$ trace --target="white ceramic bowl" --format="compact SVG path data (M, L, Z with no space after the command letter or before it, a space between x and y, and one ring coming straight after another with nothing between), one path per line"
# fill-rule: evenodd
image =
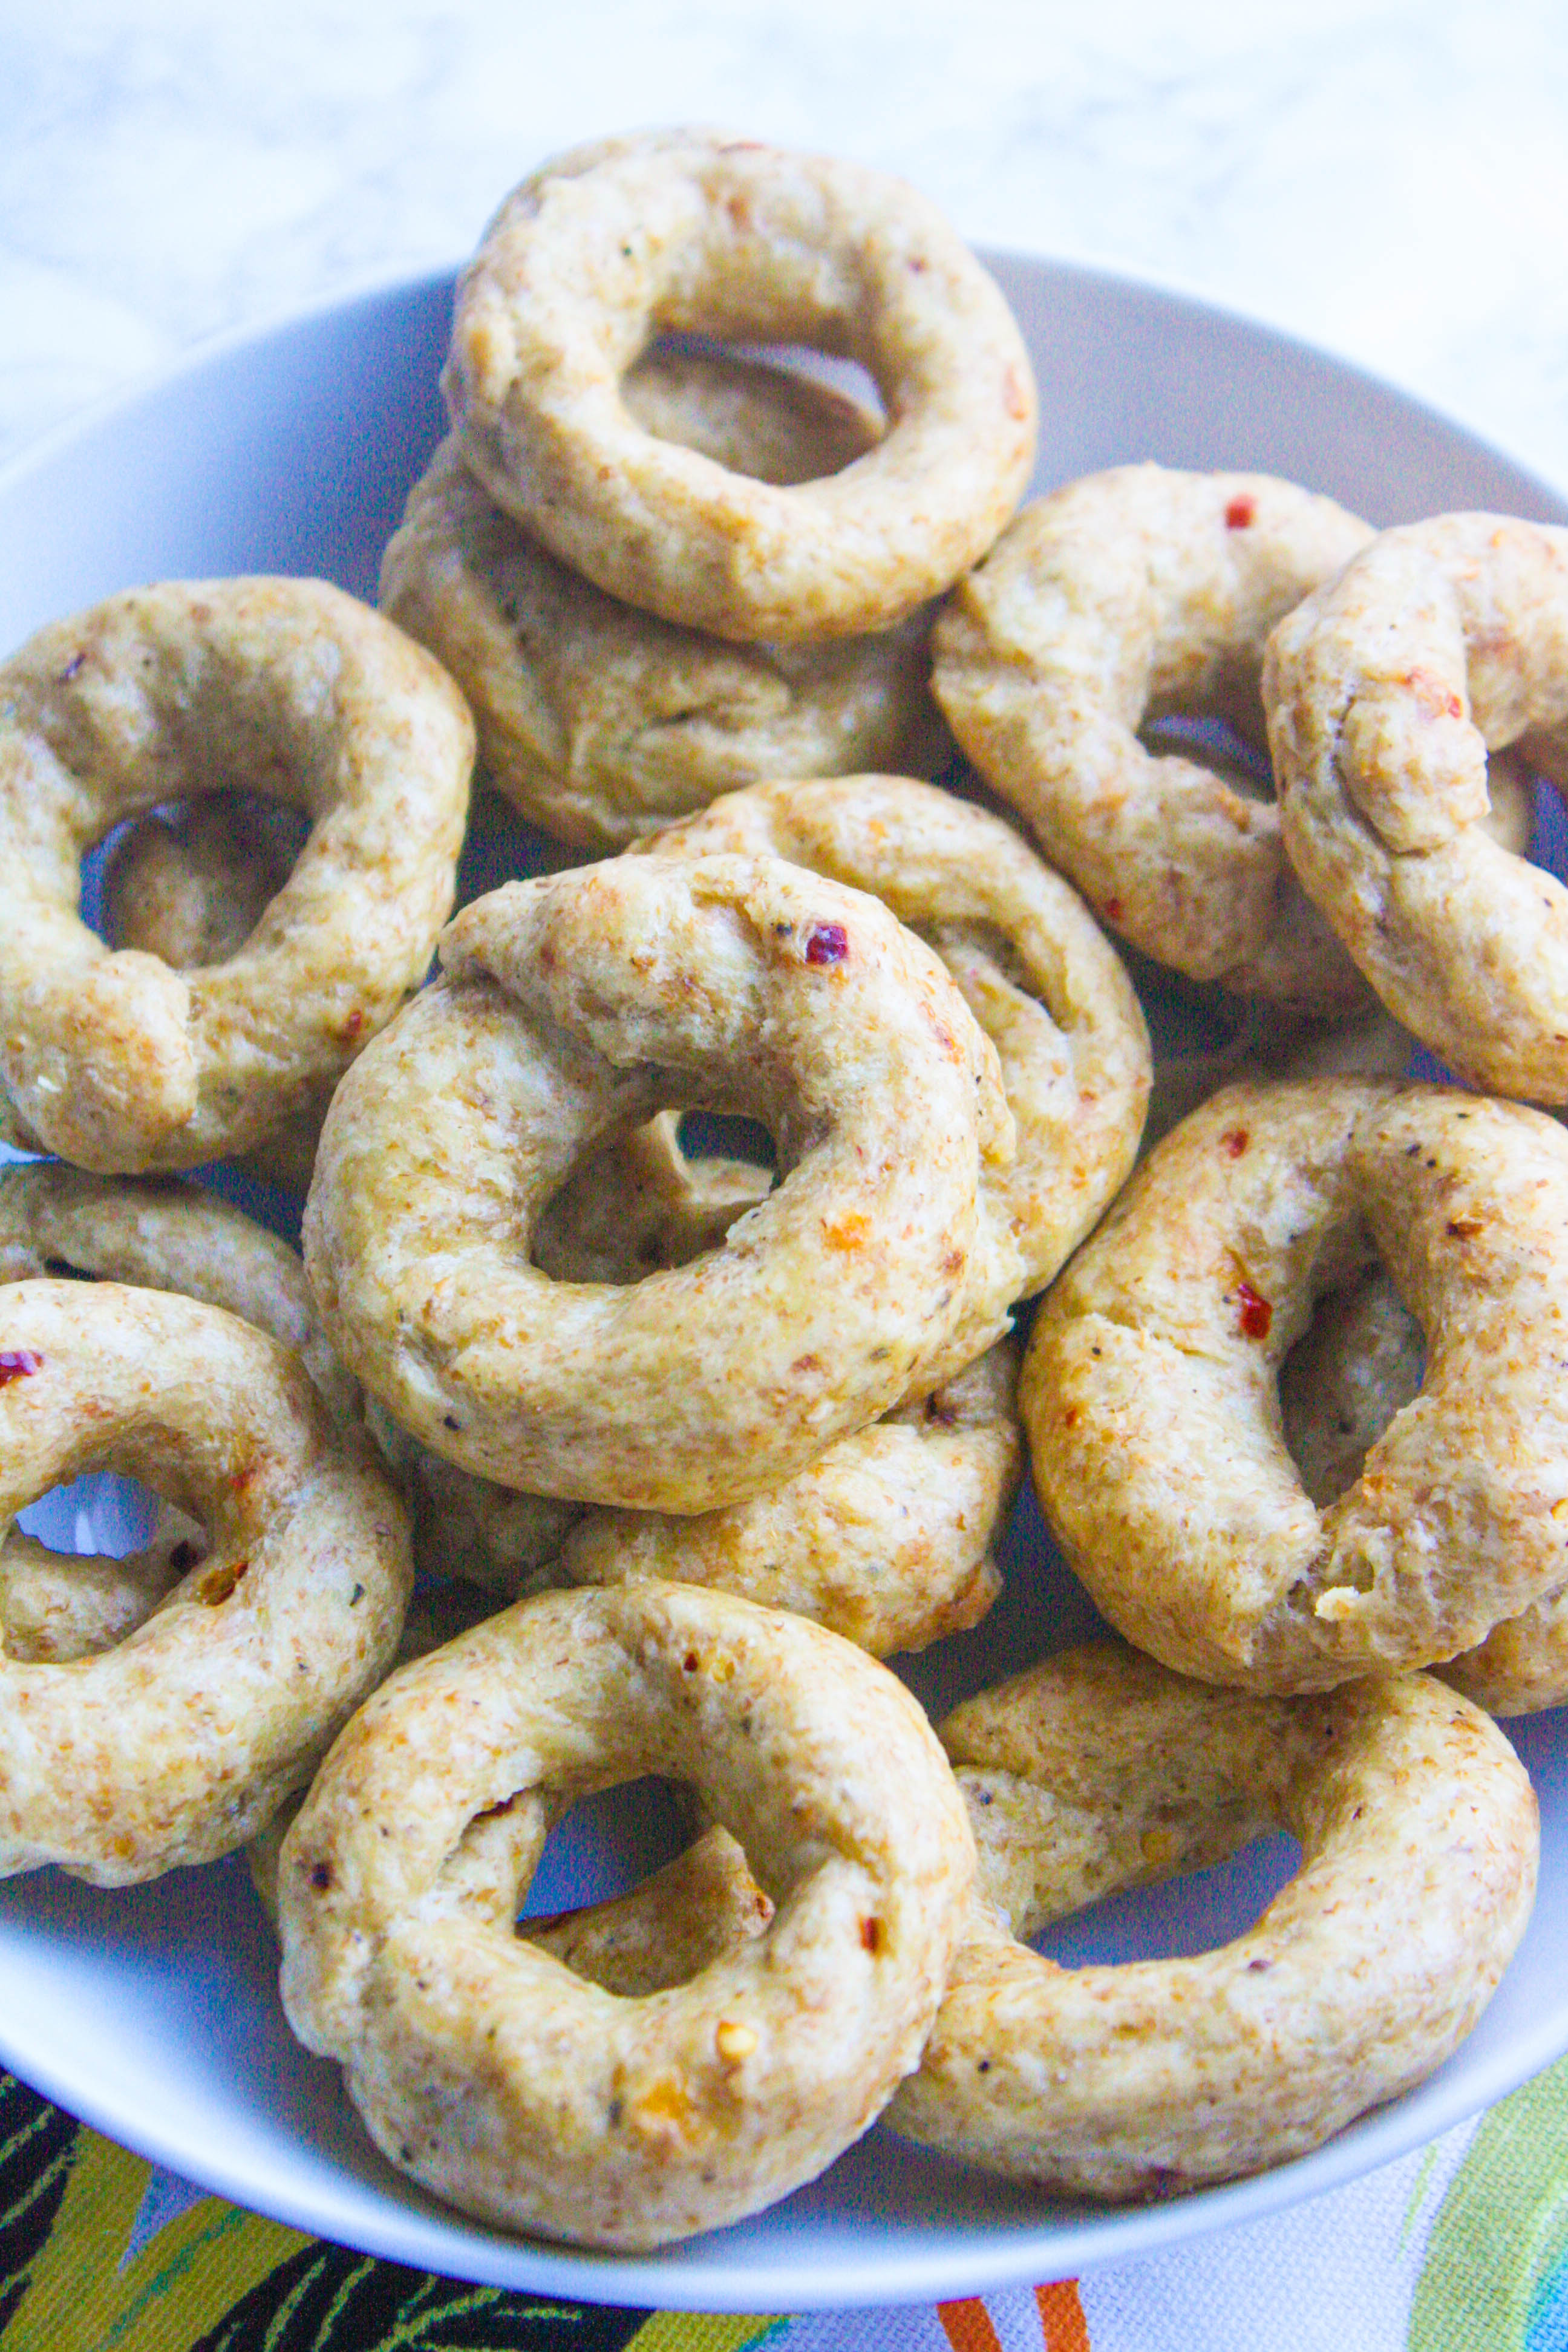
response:
M362 2133L331 2069L291 2042L278 2005L270 1935L238 1861L111 1894L45 1872L0 1885L0 2056L26 2080L112 2137L215 2190L311 2231L415 2265L536 2292L628 2305L762 2312L932 2300L1067 2275L1266 2212L1390 2159L1503 2095L1568 2048L1568 1722L1553 1714L1515 1727L1541 1797L1543 1852L1539 1906L1515 1962L1473 2037L1422 2089L1360 2122L1315 2154L1257 2179L1128 2212L1049 2202L921 2154L879 2128L815 2184L754 2221L640 2260L575 2253L472 2228L392 2173ZM218 350L48 444L0 479L0 647L121 586L153 578L266 570L321 574L371 596L381 549L442 426L437 379L447 329L449 280L395 287ZM1125 460L1266 468L1299 479L1381 522L1479 507L1562 522L1568 508L1506 460L1411 402L1280 336L1150 289L1061 266L1002 257L994 263L1029 338L1040 380L1044 425L1037 488ZM1102 1906L1052 1939L1062 1959L1134 1957L1212 1943L1253 1917L1289 1862L1279 1840L1199 1880ZM910 1676L934 1708L1082 1633L1092 1614L1026 1513L1013 1533L1009 1595L984 1627L918 1662ZM548 1909L600 1894L658 1847L658 1828L599 1807L553 1839L532 1905Z

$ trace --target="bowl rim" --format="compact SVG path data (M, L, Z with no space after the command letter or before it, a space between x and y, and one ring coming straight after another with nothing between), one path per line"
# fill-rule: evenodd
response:
M201 2186L247 2209L388 2259L522 2291L650 2309L790 2313L935 2302L1070 2275L1149 2254L1322 2193L1422 2147L1521 2084L1568 2050L1568 2004L1556 2022L1542 2020L1458 2081L1441 2070L1415 2092L1362 2118L1313 2152L1260 2174L1152 2206L1069 2209L1007 2229L956 2223L952 2232L827 2262L815 2246L804 2269L786 2231L774 2251L693 2259L689 2247L721 2246L723 2232L635 2258L565 2248L492 2231L447 2210L386 2169L391 2190L363 2213L363 2181L323 2207L270 2188L221 2146L201 2162ZM154 406L244 353L261 361L268 343L449 294L458 264L383 273L204 339L163 365L139 373L25 445L0 470L0 499L115 423ZM1124 306L1131 299L1192 327L1206 320L1289 363L1305 361L1371 391L1412 422L1433 426L1529 486L1553 518L1568 522L1568 497L1472 429L1410 392L1285 330L1163 282L1048 256L983 247L979 257L1004 275L1037 273L1091 299ZM192 2148L155 2116L129 2117L58 2067L31 2061L0 2012L0 2062L89 2125L154 2162L187 2178ZM454 2273L454 2235L473 2252Z

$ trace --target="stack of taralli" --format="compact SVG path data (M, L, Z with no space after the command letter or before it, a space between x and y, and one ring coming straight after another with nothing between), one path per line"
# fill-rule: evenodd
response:
M921 197L860 167L686 129L598 142L544 164L506 199L460 280L444 387L451 424L384 555L380 614L319 583L254 579L139 588L42 632L0 669L0 1122L39 1161L0 1174L0 1870L52 1863L107 1883L251 1846L281 1943L283 2006L395 2167L483 2221L591 2246L642 2250L748 2215L816 2176L875 2121L1009 2178L1103 2199L1162 2195L1297 2156L1439 2064L1480 2013L1529 1918L1538 1838L1529 1780L1489 1714L1568 1696L1567 1135L1533 1103L1568 1100L1551 971L1561 887L1525 863L1532 773L1568 773L1568 615L1558 534L1470 517L1388 533L1268 476L1118 468L1016 510L1034 458L1035 396L1025 345L994 283ZM991 1605L1026 1441L1046 1518L1115 1634L1038 1661L932 1726L883 1660L973 1628ZM1300 1869L1248 1934L1200 1959L1059 1969L1026 1940L1099 1895L1207 1864L1273 1829L1300 1841ZM549 1831L583 1797L651 1774L694 1792L695 1843L630 1895L543 1923L521 1916ZM11 1524L48 1486L103 1468L152 1486L161 1516L130 1559L72 1562ZM452 909L476 746L481 831L505 802L550 838L531 872ZM183 1174L219 1158L303 1198L303 1257ZM1152 1071L1140 996L1114 939L1208 1038ZM1510 1101L1403 1077L1412 1034ZM753 355L772 344L858 365L874 400ZM769 1162L696 1149L693 1114L766 1131ZM108 837L101 940L79 919L81 859Z

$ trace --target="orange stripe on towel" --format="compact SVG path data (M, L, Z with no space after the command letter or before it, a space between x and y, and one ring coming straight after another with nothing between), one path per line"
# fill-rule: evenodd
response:
M937 2306L938 2315L953 2352L1002 2352L999 2341L984 2301L977 2298L942 2304Z
M1093 2352L1076 2280L1071 2279L1037 2285L1035 2292L1044 2337L1045 2352Z

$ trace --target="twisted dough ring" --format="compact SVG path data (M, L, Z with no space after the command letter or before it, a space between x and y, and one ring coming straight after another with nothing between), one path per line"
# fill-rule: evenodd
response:
M324 1405L338 1426L348 1427L358 1416L358 1391L328 1344L297 1252L226 1201L184 1181L109 1179L56 1163L0 1170L0 1283L70 1271L142 1287L174 1292L226 1310L260 1328L300 1358Z
M1376 1003L1348 1020L1323 1022L1286 1014L1259 999L1236 1001L1215 985L1203 991L1197 1009L1205 1034L1229 1027L1230 1036L1219 1048L1192 1053L1180 1045L1171 1055L1157 1057L1141 1149L1144 1152L1221 1085L1238 1078L1303 1078L1326 1076L1400 1076L1407 1073L1415 1041ZM1493 761L1489 780L1493 803L1482 824L1500 846L1524 856L1531 844L1535 820L1533 780L1523 762L1505 751Z
M962 1315L980 1162L1011 1150L1012 1127L990 1049L938 961L875 900L771 859L718 856L689 861L625 859L509 887L467 908L444 935L445 984L418 997L340 1086L328 1117L305 1220L306 1264L330 1331L349 1365L405 1426L451 1460L504 1484L638 1507L698 1512L775 1484L903 1396ZM777 1139L785 1178L714 1253L629 1287L552 1283L526 1259L538 1212L587 1146L668 1106L670 1099L758 1117Z
M500 207L459 284L444 392L468 464L497 499L568 565L622 600L725 637L784 644L864 634L896 623L954 580L995 538L1026 481L1034 449L1035 394L1027 352L1000 290L933 207L909 187L859 166L692 129L584 145L542 166ZM859 360L875 380L890 421L881 442L841 473L783 488L752 480L638 426L620 394L625 371L662 331L816 347Z
M721 1243L730 1225L771 1189L771 1174L761 1166L713 1155L690 1160L680 1146L677 1115L664 1111L584 1161L542 1211L534 1236L533 1261L547 1276L561 1282L633 1283L657 1269L679 1266ZM416 1560L438 1573L468 1580L507 1599L518 1599L560 1551L568 1532L592 1507L577 1501L517 1490L466 1470L415 1440L373 1401L369 1420L384 1453L406 1481L414 1517Z
M263 1332L223 1312L170 1294L111 1285L29 1280L0 1286L0 1528L51 1486L106 1467L141 1479L207 1528L211 1550L147 1621L108 1652L59 1664L0 1658L0 1873L52 1863L100 1885L124 1884L230 1852L255 1833L386 1668L412 1583L405 1519L385 1480L337 1442L300 1363Z
M358 1391L326 1344L298 1255L226 1202L179 1181L106 1179L52 1163L0 1170L0 1283L77 1273L201 1299L257 1325L300 1357L332 1419L342 1428L356 1416ZM207 1549L198 1526L166 1504L147 1546L126 1555L62 1556L16 1530L0 1553L0 1642L10 1658L62 1662L108 1648L139 1625Z
M1360 1683L1310 1700L1263 1700L1186 1682L1115 1643L1067 1653L958 1708L940 1729L967 1800L981 1853L980 1896L918 2073L900 2088L887 2121L917 2139L1002 2173L1103 2199L1143 2198L1255 2171L1308 2151L1367 2108L1421 2082L1470 2030L1528 1923L1539 1847L1534 1794L1509 1743L1479 1710L1425 1675ZM1303 1847L1300 1868L1247 1935L1197 1957L1061 1969L1020 1940L1096 1896L1215 1860L1269 1826L1292 1832Z
M1488 751L1515 742L1551 776L1568 777L1568 530L1492 516L1454 515L1386 532L1275 632L1264 682L1286 845L1302 880L1383 1000L1422 1041L1473 1082L1507 1095L1560 1104L1568 1100L1568 887L1488 837Z
M617 1582L631 1575L718 1587L810 1618L879 1656L919 1648L978 1622L1001 1588L990 1550L1017 1494L1023 1446L1014 1400L1018 1352L1003 1341L934 1390L837 1441L778 1487L694 1517L603 1508L513 1490L476 1476L408 1438L374 1408L384 1451L409 1475L419 1562L513 1599L543 1584ZM664 1113L581 1168L548 1205L535 1245L535 1263L555 1280L629 1282L721 1245L730 1226L770 1189L766 1170L719 1158L686 1159L670 1113Z
M255 579L163 585L128 592L40 632L0 669L0 1080L26 1127L61 1155L100 1171L188 1168L257 1142L341 1070L420 979L451 899L472 755L472 725L459 694L428 656L381 617L321 582ZM79 918L80 857L121 820L219 784L288 800L312 814L312 836L247 948L227 961L183 975L135 950L111 954Z
M1014 1344L1004 1340L937 1388L837 1441L778 1487L694 1517L602 1509L587 1513L563 1539L551 1580L599 1585L647 1577L721 1589L811 1619L879 1657L918 1649L975 1624L995 1600L1002 1581L990 1552L1016 1497L1022 1473L1022 1444L1014 1400L1017 1358Z
M226 962L239 954L291 874L301 846L302 821L296 810L247 794L223 793L130 821L115 838L105 860L101 888L102 933L112 950L135 950L182 971ZM337 1075L315 1080L301 1104L251 1150L233 1156L241 1171L301 1197L308 1188L321 1122Z
M765 774L832 774L880 764L930 772L948 740L927 689L929 617L922 613L897 628L819 647L746 646L660 620L616 600L560 563L497 505L468 471L455 437L438 448L383 558L380 605L444 663L467 693L479 726L481 756L491 782L524 815L556 838L605 852ZM880 427L841 396L779 371L700 356L651 354L628 377L625 393L633 414L689 443L699 421L711 427L695 446L747 476L772 461L771 480L829 473L873 444ZM779 450L752 446L770 425L800 468L778 472ZM697 421L681 394L707 395ZM707 414L722 392L732 395L716 420Z
M1000 820L934 786L888 775L767 782L730 796L645 845L637 854L684 856L719 849L773 854L877 897L939 953L979 1024L994 1045L1017 1139L1011 1161L984 1171L969 1282L970 1306L941 1363L944 1376L976 1357L1013 1303L1042 1288L1099 1218L1132 1166L1148 1097L1151 1062L1144 1020L1122 965L1076 895Z
M1568 1563L1568 1408L1551 1368L1568 1356L1568 1136L1546 1115L1438 1087L1337 1079L1226 1089L1164 1139L1047 1298L1034 1328L1019 1393L1042 1505L1068 1560L1118 1630L1175 1669L1260 1690L1296 1691L1452 1657L1563 1583ZM1343 1286L1379 1255L1426 1333L1426 1386L1372 1447L1357 1482L1322 1512L1312 1505L1282 1440L1277 1372L1310 1320L1314 1294Z
M1321 1304L1310 1330L1293 1351L1279 1381L1286 1437L1309 1494L1320 1507L1331 1502L1360 1475L1366 1453L1395 1414L1420 1393L1425 1360L1423 1334L1381 1267ZM1568 1582L1492 1628L1482 1643L1437 1667L1441 1678L1494 1715L1511 1716L1559 1706L1568 1697Z
M1026 508L940 614L933 635L933 691L961 746L995 789L1027 818L1050 859L1077 884L1107 924L1163 964L1317 1017L1352 1012L1366 997L1356 972L1285 864L1276 808L1190 758L1146 751L1138 730L1175 715L1220 717L1257 741L1264 733L1257 683L1269 628L1372 537L1371 526L1294 485L1263 475L1184 473L1141 464L1087 477Z
M944 1759L917 1706L890 1675L817 1627L720 1593L640 1584L526 1601L392 1677L341 1738L284 1843L278 1876L283 2000L292 2028L310 2047L343 2063L350 2095L384 2153L437 2193L489 2221L588 2244L642 2248L741 2217L815 2176L868 2126L917 2056L936 2008L973 1882L973 1841ZM515 1934L516 1916L551 1822L576 1798L652 1771L685 1781L742 1843L777 1911L767 1931L670 1992L616 2000Z

